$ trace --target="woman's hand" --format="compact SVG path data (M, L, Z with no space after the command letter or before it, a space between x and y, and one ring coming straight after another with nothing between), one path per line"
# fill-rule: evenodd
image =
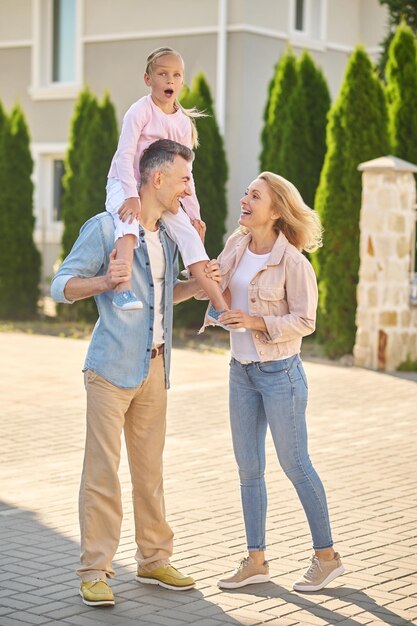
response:
M218 263L216 259L211 259L207 264L205 268L205 272L207 276L207 277L213 279L215 282L220 283L221 281L221 277L220 268Z
M252 330L258 330L262 332L267 332L267 328L263 317L259 316L252 316L240 310L233 309L235 310L229 310L225 312L219 317L219 321L227 325L231 325L232 328L244 328Z
M126 199L119 209L118 212L120 218L123 222L127 221L130 225L135 219L139 220L141 210L141 206L140 199L136 197L131 197Z
M226 325L232 325L233 328L252 328L252 322L255 318L244 312L243 311L234 309L227 311L220 316L219 319L220 322Z
M205 236L206 232L206 223L201 220L195 219L191 219L191 222L193 226L197 231L203 243L204 243Z

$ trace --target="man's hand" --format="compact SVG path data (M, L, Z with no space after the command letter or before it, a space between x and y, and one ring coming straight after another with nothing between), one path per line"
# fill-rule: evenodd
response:
M136 197L132 197L126 199L119 209L118 212L120 218L123 222L127 221L131 224L135 219L139 220L141 210L141 206L140 199Z
M218 263L216 259L211 259L207 264L205 268L205 272L207 276L208 277L219 283L221 282L221 277L220 268Z
M110 255L110 259L105 278L108 285L108 290L112 290L119 284L130 280L132 271L131 264L127 260L121 259L116 259L116 249L113 249Z
M191 222L194 227L197 231L203 243L204 243L205 236L206 230L206 223L201 220L195 219L191 219Z

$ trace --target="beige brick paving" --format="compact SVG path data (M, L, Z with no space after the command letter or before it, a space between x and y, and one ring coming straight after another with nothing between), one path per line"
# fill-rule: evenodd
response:
M348 573L319 594L297 594L291 590L292 581L308 563L310 540L304 516L291 485L279 469L270 439L268 443L268 544L273 582L232 592L222 592L214 585L218 577L232 568L245 546L237 476L232 455L227 412L228 355L174 350L172 386L169 396L169 423L165 459L166 506L176 535L174 563L197 578L197 589L180 594L134 582L134 570L129 476L125 455L120 469L125 511L121 541L116 563L117 575L112 584L118 602L114 608L91 609L82 604L74 574L79 552L77 495L83 451L85 402L81 369L87 345L85 341L5 333L0 335L1 366L0 381L0 626L38 624L176 626L191 624L206 626L269 624L281 626L337 624L343 626L417 623L417 385L414 381L354 368L344 368L316 362L305 362L310 384L309 426L311 455L327 489L335 539Z

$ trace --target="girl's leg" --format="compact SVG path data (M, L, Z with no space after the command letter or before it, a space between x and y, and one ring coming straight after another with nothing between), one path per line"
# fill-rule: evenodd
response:
M125 235L117 239L115 243L116 253L117 251L116 258L124 260L132 264L133 262L133 256L136 240L135 235ZM123 291L130 290L132 289L131 280L118 284L115 288L115 293L120 293Z
M284 471L295 487L306 515L312 536L314 549L327 555L333 554L333 545L326 497L323 485L311 462L308 452L305 414L307 401L307 382L300 358L297 355L288 359L258 364L258 377L262 385L262 394L267 418L279 460Z
M121 206L124 202L124 194L121 183L118 179L111 178L108 181L106 189L106 209L112 216L115 228L115 246L117 254L117 258L133 262L133 250L138 245L139 237L139 229L137 219L131 223L122 221L119 216L118 211ZM131 280L118 285L115 289L115 294L113 299L113 303L116 308L123 310L143 309L143 304L132 291Z
M139 310L143 308L143 304L132 290L131 282L130 280L119 284L114 288L115 294L112 303L117 308L122 311ZM116 258L125 260L132 264L133 262L133 253L137 239L135 235L131 234L126 234L117 238L115 243L116 253L117 251Z
M217 282L207 276L205 269L207 263L206 259L192 264L188 266L192 276L195 278L199 285L205 292L214 306L219 312L229 308L227 303Z

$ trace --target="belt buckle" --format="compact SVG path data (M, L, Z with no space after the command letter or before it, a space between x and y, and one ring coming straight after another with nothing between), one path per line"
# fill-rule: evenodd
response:
M151 353L151 359L155 358L157 355L162 354L162 348L163 344L160 345L160 346L152 348Z

